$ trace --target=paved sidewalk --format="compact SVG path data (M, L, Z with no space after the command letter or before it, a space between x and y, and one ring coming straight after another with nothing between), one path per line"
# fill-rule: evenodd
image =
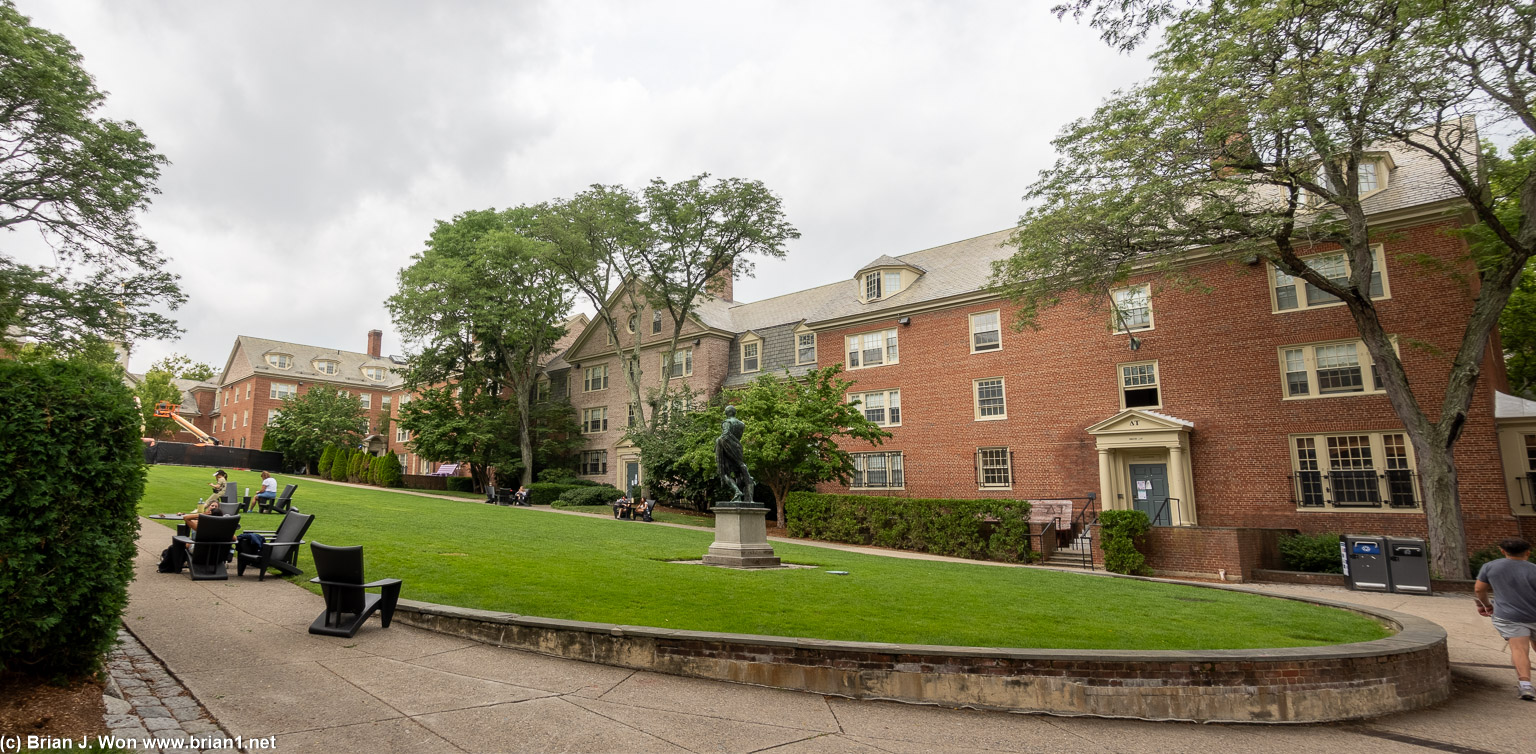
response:
M1275 592L1310 593L1422 615L1448 628L1457 686L1454 700L1429 710L1354 724L1319 726L1220 726L1006 714L853 700L625 670L494 647L398 624L381 631L375 618L352 640L310 636L306 627L323 609L321 598L287 581L234 577L226 582L191 582L185 575L159 574L154 568L170 530L145 520L125 624L230 734L253 738L276 736L279 752L727 752L921 754L940 752L1242 752L1259 750L1325 752L1528 751L1536 737L1536 705L1517 701L1501 642L1472 611L1469 598L1366 595L1304 585L1264 587Z

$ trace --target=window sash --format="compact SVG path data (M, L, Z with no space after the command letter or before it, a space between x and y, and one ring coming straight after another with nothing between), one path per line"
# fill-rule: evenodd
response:
M812 333L805 333L797 336L797 364L808 364L817 362L816 347L816 336Z
M1011 452L1007 447L1001 448L980 448L977 452L977 462L980 473L979 486L984 487L1011 487Z
M900 389L892 390L849 394L849 403L859 402L861 411L867 420L880 426L893 426L901 424Z
M1000 349L1000 312L994 311L971 315L970 320L973 352L980 352Z
M866 273L865 282L865 298L871 301L879 299L882 295L881 284L881 275L877 272Z
M1000 378L978 380L975 383L975 395L977 416L982 418L1006 417L1006 400L1004 392L1004 380Z
M269 399L286 399L296 396L296 385L287 383L270 383L269 388Z
M901 290L901 273L898 271L888 271L883 274L883 296L893 295Z
M607 410L606 406L597 408L585 409L583 412L583 433L592 434L607 431L608 427Z
M849 486L853 489L899 489L904 487L904 470L903 455L900 451L885 453L859 453L851 454L855 470Z
M651 334L659 334L662 330L662 313L654 310L651 323Z
M1384 392L1379 373L1363 342L1357 341L1309 344L1282 349L1280 356L1283 398L1369 394Z
M753 372L759 370L759 357L760 343L756 342L742 343L742 361L741 368L743 372Z
M1127 332L1151 328L1151 310L1148 286L1135 286L1137 287L1116 290L1113 295L1117 318L1115 329L1120 332Z
M1294 479L1297 505L1301 508L1338 509L1387 508L1397 510L1418 510L1423 506L1417 488L1416 474L1405 433L1397 432L1365 432L1349 434L1300 436L1292 440Z
M1315 286L1270 265L1274 280L1275 310L1288 311L1338 303L1339 299ZM1347 254L1343 252L1331 252L1303 259L1308 266L1341 287L1349 286L1350 269ZM1369 296L1374 299L1385 297L1384 274L1385 256L1380 246L1372 246L1372 273L1369 283ZM1297 292L1299 287L1304 293Z
M881 331L845 337L845 348L848 358L847 365L849 369L869 367L898 363L898 330L890 329Z

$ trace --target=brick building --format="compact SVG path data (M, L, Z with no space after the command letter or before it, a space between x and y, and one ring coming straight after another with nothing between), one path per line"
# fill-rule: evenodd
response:
M704 304L685 330L683 380L707 395L770 374L843 364L868 417L893 433L883 446L852 448L859 471L848 492L915 497L1083 498L1092 492L1104 508L1141 508L1163 526L1423 535L1426 527L1413 450L1374 375L1368 355L1343 304L1259 261L1190 261L1188 269L1208 287L1203 292L1165 285L1153 274L1134 276L1106 302L1069 296L1039 317L1039 330L1014 331L1015 308L986 289L992 262L1010 256L1003 231L900 256L879 255L841 282L748 304L720 298ZM1437 406L1468 315L1475 280L1463 242L1450 232L1471 222L1463 202L1428 158L1406 150L1381 150L1367 165L1374 188L1361 200L1378 234L1373 295L1422 405ZM1521 531L1536 535L1531 493L1536 465L1536 404L1503 394L1504 368L1496 342L1487 355L1477 398L1456 452L1465 524L1473 548ZM571 401L588 426L587 477L616 483L639 478L638 455L619 440L629 401L604 331L594 323L552 369L552 379L568 378ZM643 342L647 380L652 385L671 325L651 311L611 313ZM1308 253L1347 276L1347 260L1334 247L1318 246ZM1461 271L1471 283L1459 282L1435 264Z

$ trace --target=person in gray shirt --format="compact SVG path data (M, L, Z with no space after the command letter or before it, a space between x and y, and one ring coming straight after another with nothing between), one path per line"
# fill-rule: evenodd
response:
M1531 543L1519 538L1510 538L1497 543L1505 557L1485 564L1478 573L1474 589L1479 615L1492 618L1493 626L1507 642L1517 675L1520 699L1536 702L1536 691L1531 684L1531 658L1532 638L1536 633L1536 564L1529 562Z

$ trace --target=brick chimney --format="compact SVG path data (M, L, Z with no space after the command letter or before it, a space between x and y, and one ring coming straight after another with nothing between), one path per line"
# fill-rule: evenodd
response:
M367 353L372 357L377 358L381 357L382 339L382 331L377 329L368 331L367 342Z
M734 301L733 291L734 275L734 267L722 271L716 275L715 280L719 281L718 283L713 282L708 286L708 290L718 297L727 301ZM714 286L718 284L720 286L717 290Z

